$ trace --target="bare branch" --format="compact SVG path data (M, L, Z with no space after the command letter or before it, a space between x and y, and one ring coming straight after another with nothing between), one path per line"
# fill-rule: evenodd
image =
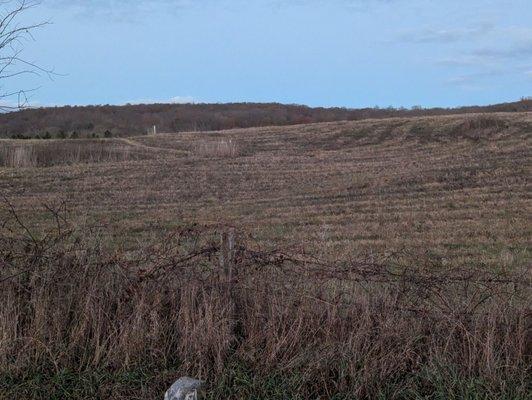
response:
M23 13L39 4L39 1L27 0L9 0L5 1L0 1L0 82L24 75L46 75L50 80L55 73L53 70L44 68L22 57L22 50L25 41L35 40L32 32L50 23L48 22L41 22L30 24L19 24L19 18ZM0 111L11 111L29 106L28 93L35 91L35 88L12 91L2 92L0 86L0 99L2 99L8 104L0 104Z

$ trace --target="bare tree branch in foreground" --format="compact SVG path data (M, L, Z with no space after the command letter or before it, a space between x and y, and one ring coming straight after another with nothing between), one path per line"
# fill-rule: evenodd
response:
M20 23L20 16L40 3L30 0L8 0L6 1L0 1L0 111L10 111L23 108L29 106L29 94L35 91L37 88L23 88L16 90L6 90L3 85L6 80L25 75L45 75L51 78L53 71L42 68L35 63L24 58L22 54L25 41L34 40L33 33L36 29L40 28L48 24L48 22L30 23Z

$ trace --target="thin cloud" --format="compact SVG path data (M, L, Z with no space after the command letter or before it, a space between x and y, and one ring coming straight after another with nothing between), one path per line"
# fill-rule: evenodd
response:
M47 0L46 4L50 6L75 8L86 11L102 10L109 11L123 10L128 9L134 11L160 11L163 9L180 9L199 5L212 4L227 6L236 6L241 7L248 3L244 0ZM296 5L301 6L312 4L318 4L323 2L323 0L259 0L266 6L277 8ZM397 3L401 0L334 0L340 5L351 7L364 7L377 4Z
M88 8L93 8L116 9L127 7L128 8L147 9L160 7L162 5L173 5L179 7L194 5L196 2L189 0L153 0L149 1L143 0L48 0L45 4L53 6L69 7Z
M485 23L478 26L469 28L434 29L430 28L419 30L404 32L398 36L398 40L402 42L413 43L450 43L460 41L475 39L483 36L494 31L495 27L492 23Z
M154 16L169 15L181 16L187 11L201 7L208 6L231 10L240 10L253 3L244 0L45 0L47 6L51 8L68 9L77 20L93 20L126 24L142 24ZM384 5L392 3L398 3L403 0L333 0L338 6L356 12L365 12L378 5ZM263 7L279 10L290 7L310 6L324 3L326 0L256 0Z
M191 104L198 103L193 96L175 96L168 99L150 99L148 98L132 100L125 102L125 104L130 104L134 105L143 104Z
M532 30L525 28L512 26L512 27L493 29L492 34L498 38L504 38L505 46L503 47L500 40L495 44L485 44L469 50L462 50L462 52L442 59L436 60L434 64L445 68L468 69L472 68L483 71L476 73L460 75L449 79L447 83L453 85L464 86L470 86L485 77L491 77L495 76L494 69L498 75L503 74L518 76L522 76L524 72L523 68L517 68L516 62L526 63L532 59Z
M500 77L508 72L501 70L491 70L489 71L484 71L466 74L461 75L453 77L447 79L445 83L449 85L458 86L464 88L477 88L484 84L489 83L494 80L491 78Z
M69 9L79 18L87 18L110 19L119 22L137 22L147 16L159 13L171 13L188 8L198 4L198 1L188 0L154 0L150 1L142 0L47 0L46 6L53 8ZM205 2L209 0L202 0Z
M462 54L451 57L443 58L435 61L434 64L438 66L445 67L467 67L476 66L474 67L483 66L487 66L491 64L487 62L484 58L478 56L474 56L469 54Z
M526 43L518 44L508 48L483 48L476 50L472 53L475 56L486 59L506 60L507 59L527 59L532 58L532 39Z
M175 104L191 104L196 102L193 96L175 96L170 99L170 103Z

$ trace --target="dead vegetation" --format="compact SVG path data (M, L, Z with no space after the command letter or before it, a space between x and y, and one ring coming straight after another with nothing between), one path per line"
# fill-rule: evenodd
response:
M195 144L194 153L195 154L201 157L234 157L238 155L239 151L237 143L232 139L227 139L223 139L213 140L203 140Z
M1 143L0 152L0 167L15 168L47 167L57 165L68 165L84 163L95 163L118 162L146 159L149 155L131 146L125 145L119 141L105 140L54 140L52 141L5 141Z
M210 380L213 392L235 363L253 371L253 379L259 380L281 371L294 385L287 394L308 398L404 399L413 396L525 399L530 368L529 313L530 277L526 271L495 272L473 267L449 268L429 257L404 258L402 263L372 256L327 262L303 253L259 249L240 235L231 256L223 261L232 265L231 276L220 265L219 256L223 251L216 231L200 228L185 228L174 231L165 240L140 247L129 253L106 250L97 230L69 226L59 211L49 208L58 226L40 237L10 207L4 215L0 247L0 375L21 376L37 367L52 375L68 369L82 376L88 370L125 371L146 366L153 371L175 369L175 374L189 374ZM127 398L128 386L119 385L91 387L90 397ZM157 398L173 378L162 376L152 378L149 398ZM225 398L243 398L228 386Z
M140 162L73 164L44 168L0 168L0 190L13 204L5 210L0 245L0 363L0 392L11 398L38 399L44 385L59 398L156 398L177 376L188 374L206 378L213 384L211 399L250 398L419 399L423 398L526 399L529 391L530 355L530 215L529 174L532 117L530 113L373 120L142 137L115 142L150 156ZM221 271L218 227L233 225L243 232L234 256L235 275L229 281ZM52 202L66 197L73 213L68 224L55 211L44 215L38 206ZM215 143L238 143L236 154L218 149Z
M149 154L142 162L97 163L65 165L36 170L32 168L3 168L0 172L0 191L13 199L20 211L29 215L41 203L68 196L79 214L99 220L112 219L114 235L134 246L139 235L153 236L180 222L209 224L230 223L256 233L265 242L304 244L332 259L352 253L353 249L370 250L380 253L405 249L429 249L450 263L481 262L489 268L497 266L502 258L513 266L522 266L528 258L527 216L530 205L527 187L527 165L530 159L531 114L490 115L498 120L483 130L466 131L459 127L484 116L460 116L344 122L212 132L169 134L136 138L133 143L118 139L103 142L129 146L132 154ZM217 143L236 143L238 152L233 156L216 156L234 152L217 150ZM200 151L204 142L213 143L204 153Z

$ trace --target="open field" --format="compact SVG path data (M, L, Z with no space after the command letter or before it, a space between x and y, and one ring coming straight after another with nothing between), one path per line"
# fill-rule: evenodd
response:
M531 197L530 193L532 112L462 115L341 122L79 141L5 141L0 144L0 192L5 198L0 235L0 301L8 306L0 310L0 390L14 398L163 398L157 390L182 373L206 378L215 385L210 398L334 399L528 399L530 394L531 339L530 334ZM231 260L235 276L221 270L219 234L231 227L238 232L237 246Z
M0 174L0 189L23 214L31 215L38 205L68 198L68 206L76 215L107 222L120 237L142 235L184 223L231 224L272 242L317 248L328 256L341 258L354 250L391 251L402 249L427 251L456 261L523 263L528 256L530 197L529 193L531 113L525 113L332 123L200 133L163 134L123 140L122 145L132 154L140 152L139 160L87 163L39 168L3 168ZM103 142L113 146L122 139L111 139Z

